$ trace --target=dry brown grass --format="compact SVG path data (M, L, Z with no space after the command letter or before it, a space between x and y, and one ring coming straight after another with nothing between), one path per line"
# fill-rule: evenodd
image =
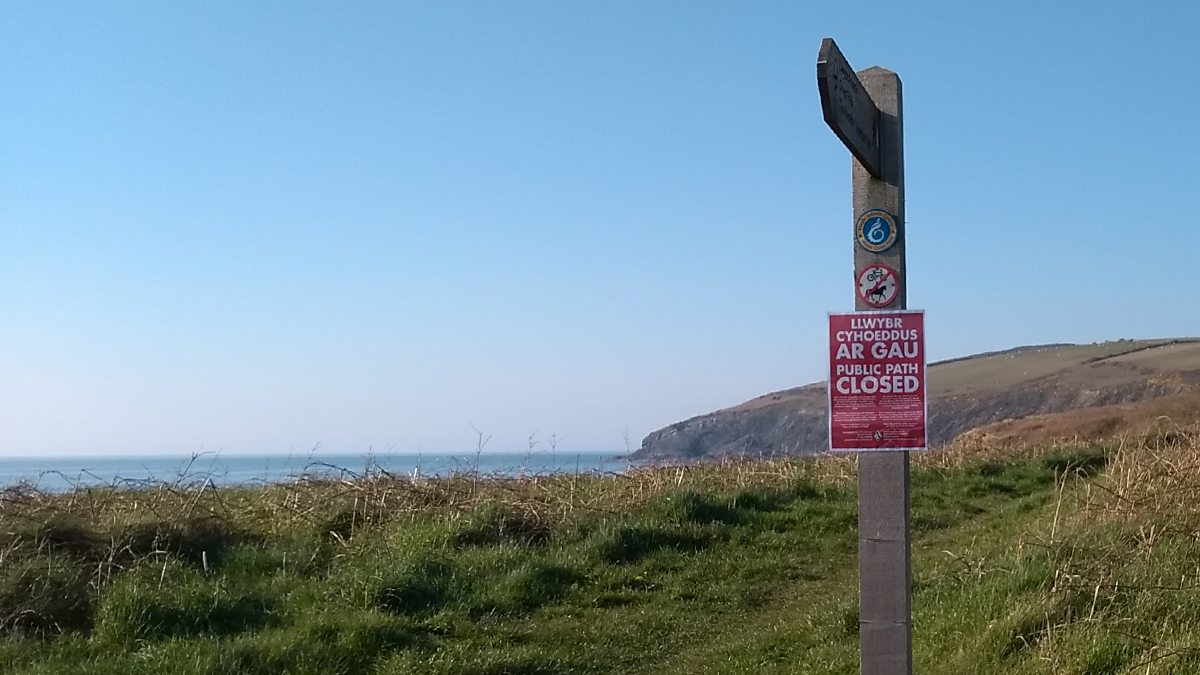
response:
M302 527L316 527L342 538L361 525L411 514L425 514L455 517L498 505L539 519L558 520L575 510L622 513L639 508L667 492L680 490L715 491L784 486L799 481L844 484L855 476L855 461L851 455L767 460L729 459L717 462L690 465L635 468L623 474L575 474L533 475L516 478L465 472L446 477L422 478L371 470L343 479L306 479L260 487L217 487L202 476L182 476L178 481L134 487L84 487L65 493L47 493L22 484L0 491L0 532L26 532L53 522L111 535L152 526L206 522L222 522L254 537Z
M1086 444L1108 444L1123 440L1137 440L1157 433L1162 426L1185 427L1200 424L1200 390L1149 399L1103 406L1087 407L1062 412L1030 416L988 424L966 432L959 438L968 443L1016 447L1027 445L1036 446L1067 443Z
M992 438L969 435L963 435L951 443L922 452L913 453L913 462L915 466L939 470L957 470L984 463L1019 461L1052 454L1065 453L1093 448L1097 445L1077 439L1064 440L1041 444L997 442Z
M1010 435L971 433L964 434L948 445L914 455L914 464L941 469L960 468L975 462L987 462L1021 460L1048 454L1067 452L1099 447L1111 451L1113 466L1120 464L1120 471L1133 472L1148 470L1137 465L1144 461L1157 462L1156 453L1173 452L1186 455L1188 449L1197 450L1200 442L1200 422L1194 421L1194 415L1179 415L1180 421L1169 415L1157 415L1140 421L1136 424L1131 419L1116 433L1103 436L1081 434L1031 438L1020 434ZM1085 410L1067 412L1060 415L1073 415L1090 411ZM1034 416L1027 419L1059 417L1059 415ZM1127 405L1140 406L1151 401ZM1011 423L1020 423L1027 420L1015 420ZM1098 410L1118 407L1109 406Z
M1155 523L1154 527L1193 532L1200 530L1200 424L1177 425L1163 418L1136 437L1121 439L1111 456L1107 470L1087 498L1086 515Z

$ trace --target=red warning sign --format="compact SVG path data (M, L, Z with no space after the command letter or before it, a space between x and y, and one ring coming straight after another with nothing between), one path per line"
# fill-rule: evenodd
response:
M880 264L867 266L860 274L857 281L857 290L860 297L868 306L879 308L885 307L896 298L899 287L899 281L896 272L890 267Z
M926 448L926 367L923 310L897 310L829 314L829 346L830 350L828 394L830 450L835 451L902 450L921 450Z

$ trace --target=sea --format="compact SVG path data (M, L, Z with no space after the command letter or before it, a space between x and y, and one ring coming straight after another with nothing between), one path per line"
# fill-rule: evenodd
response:
M282 483L311 478L355 479L365 474L383 472L412 478L445 476L457 473L475 473L486 476L507 477L579 473L619 474L636 465L626 457L611 453L581 452L485 453L462 454L361 454L339 453L285 454L238 454L200 453L195 455L127 456L0 457L0 490L20 486L46 492L66 492L80 488L104 486L134 488L165 484L194 485L211 483L217 486L249 486Z

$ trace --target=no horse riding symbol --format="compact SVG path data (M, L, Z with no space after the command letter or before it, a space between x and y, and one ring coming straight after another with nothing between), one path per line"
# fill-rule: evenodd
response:
M875 308L884 308L896 298L899 287L899 281L895 270L885 265L879 264L874 264L865 268L859 276L857 284L857 292L864 303Z
M895 219L892 215L881 209L870 209L860 215L856 222L856 237L859 244L862 248L873 253L881 253L889 249L896 241L898 237L898 230Z

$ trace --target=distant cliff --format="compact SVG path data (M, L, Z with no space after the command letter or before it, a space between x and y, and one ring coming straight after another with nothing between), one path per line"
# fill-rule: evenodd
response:
M942 362L928 367L930 445L946 444L965 431L987 424L1041 414L1144 400L1200 389L1200 339L1118 341L1087 345L1049 345L1018 348ZM647 435L634 459L660 461L688 461L732 455L761 456L819 453L827 448L826 392L822 382L764 395L736 406L681 421Z

